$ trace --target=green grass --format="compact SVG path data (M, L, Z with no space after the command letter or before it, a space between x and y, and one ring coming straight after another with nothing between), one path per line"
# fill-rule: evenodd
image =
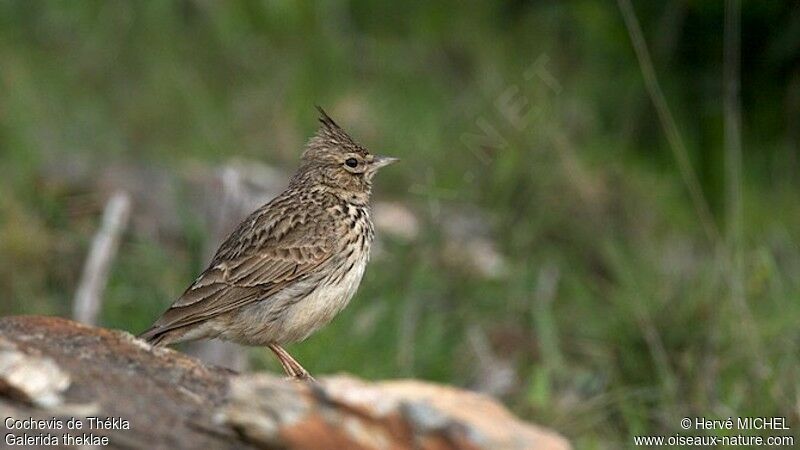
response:
M467 386L475 383L477 360L466 341L469 327L481 327L497 353L513 363L520 383L503 400L519 415L563 432L580 448L629 447L632 434L675 434L679 417L782 416L797 424L800 269L800 210L797 203L796 156L791 130L776 125L797 117L782 99L790 89L786 70L799 40L791 33L744 43L773 49L769 67L745 65L743 276L747 312L732 303L724 246L705 237L641 82L639 69L617 9L587 1L541 5L475 3L474 8L418 2L407 4L357 2L299 6L289 2L153 2L126 4L1 2L0 7L0 285L4 293L0 313L68 314L87 246L98 224L103 195L91 182L113 163L155 169L177 180L197 165L215 167L236 155L291 169L315 124L314 104L322 105L368 147L403 159L377 179L377 198L406 202L420 215L422 233L414 243L386 240L382 256L371 263L355 301L330 326L291 350L317 373L346 371L367 378L415 377ZM722 10L690 6L675 47L652 43L668 12L651 6L639 12L664 88L720 228L726 230L718 46L695 48L688 44L700 32L703 42L718 42ZM204 266L204 227L186 205L202 196L184 185L175 190L180 232L167 237L140 227L127 234L109 279L103 325L137 332L145 328ZM442 255L444 240L438 208L477 207L493 222L493 236L511 266L506 278L486 281L452 265ZM508 88L537 109L519 129L509 122L496 103ZM464 134L482 134L478 119L491 124L503 138L476 154L461 140ZM755 29L789 15L778 8L748 8L743 26ZM559 275L552 303L536 298L544 268L555 268ZM560 90L524 73L542 54ZM255 367L278 369L269 353L253 350ZM89 180L69 183L72 167L88 167Z

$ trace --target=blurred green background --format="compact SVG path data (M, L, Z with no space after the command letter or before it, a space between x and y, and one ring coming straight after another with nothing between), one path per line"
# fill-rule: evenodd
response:
M0 2L0 314L71 314L72 299L109 191L122 187L134 191L133 214L107 284L101 325L137 332L143 331L207 264L210 233L195 205L209 203L202 179L235 158L258 161L291 172L316 123L315 103L321 105L370 150L403 158L377 178L376 199L405 207L418 223L418 233L402 238L387 233L354 301L328 328L289 350L314 373L345 371L367 378L416 377L486 390L499 396L519 415L562 432L580 448L620 448L636 433L675 434L679 417L785 416L792 427L799 426L800 324L800 6L795 2L744 2L742 13L742 172L729 170L723 127L723 2L675 0L634 4L656 71L711 214L710 223L700 220L643 81L641 70L617 3L592 1L412 2L220 2L196 0L133 2ZM250 352L254 368L279 369L270 354L258 348ZM480 259L494 258L488 269L466 264L465 247Z

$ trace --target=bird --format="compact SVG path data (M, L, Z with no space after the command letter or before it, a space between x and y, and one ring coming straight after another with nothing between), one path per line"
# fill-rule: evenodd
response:
M284 349L285 345L302 341L327 324L346 306L357 291L369 259L375 233L370 206L373 178L379 170L395 162L397 158L372 154L337 124L320 106L319 113L319 128L306 144L299 166L284 191L246 217L221 244L208 266L140 338L157 347L201 339L219 339L251 346L266 346L275 354L289 378L313 380L309 372Z

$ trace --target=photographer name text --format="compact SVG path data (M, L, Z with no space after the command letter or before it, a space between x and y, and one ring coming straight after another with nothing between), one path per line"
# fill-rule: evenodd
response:
M681 428L685 430L693 429L700 430L791 430L785 417L729 417L725 419L709 419L702 417L696 417L692 418L686 417L680 421Z

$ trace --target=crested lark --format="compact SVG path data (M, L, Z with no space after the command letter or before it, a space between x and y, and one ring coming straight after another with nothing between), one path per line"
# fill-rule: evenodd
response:
M287 374L299 378L311 378L308 373L281 345L303 340L326 324L345 307L356 291L366 266L374 233L369 204L372 180L378 170L397 159L373 155L356 142L320 108L321 126L304 151L301 164L285 191L247 217L220 246L209 266L154 324L140 337L157 346L192 340L218 338L247 345L266 345L276 354Z

